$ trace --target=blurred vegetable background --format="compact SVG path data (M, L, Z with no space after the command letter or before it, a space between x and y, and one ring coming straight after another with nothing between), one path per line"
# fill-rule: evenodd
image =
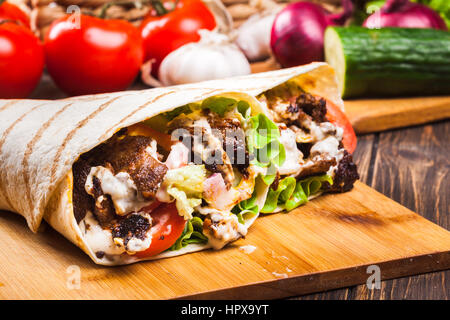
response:
M39 81L44 66L58 87L68 95L77 95L124 90L137 81L150 86L165 86L247 74L263 65L262 70L276 69L325 60L337 70L342 94L349 96L436 94L450 94L450 83L447 78L450 61L450 44L447 31L450 23L450 0L319 0L301 1L247 0L8 0L0 0L0 38L15 50L7 50L5 45L0 45L0 97L27 97ZM364 38L364 28L381 29L389 27L439 29L425 33L413 33L413 31L381 32L380 36ZM397 83L388 90L360 89L392 82ZM28 71L14 71L14 67L20 68L23 61ZM339 31L324 39L327 29ZM429 84L437 81L445 83L438 88ZM35 53L31 59L26 57L27 51ZM353 28L363 26L361 33ZM399 66L408 66L397 73ZM402 46L393 45L393 39ZM406 76L406 70L415 77ZM429 90L420 90L424 84Z

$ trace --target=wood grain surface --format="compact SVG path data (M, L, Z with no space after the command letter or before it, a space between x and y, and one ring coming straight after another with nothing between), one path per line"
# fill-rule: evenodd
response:
M362 181L424 217L448 230L450 226L450 121L445 121L424 126L402 129L376 134L369 134L358 137L358 144L354 157L359 166L358 168ZM331 299L450 299L450 270L385 281L382 281L380 289L369 290L365 284L348 288L299 297L295 299L319 300Z
M95 265L83 252L49 228L35 235L27 228L24 218L4 211L0 215L0 299L146 299L191 298L244 299L250 297L257 299L286 297L365 283L368 277L367 269L368 265L377 265L381 270L381 278L386 279L450 268L450 233L377 192L358 181L351 192L320 197L287 214L276 214L262 217L255 222L246 238L238 241L220 251L207 251L166 259L119 267L104 267ZM73 272L80 274L80 288L73 287ZM241 249L242 245L252 245L256 249L250 253Z
M390 129L416 125L450 118L450 96L436 97L420 97L404 98L382 99L365 99L349 100L345 101L345 111L357 133L367 133L384 131Z

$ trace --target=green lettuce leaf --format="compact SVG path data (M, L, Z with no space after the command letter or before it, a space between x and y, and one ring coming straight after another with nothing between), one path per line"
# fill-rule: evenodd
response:
M261 211L263 213L273 213L278 207L289 211L307 202L309 197L321 191L323 182L334 183L331 177L327 175L323 175L321 176L316 176L297 181L292 177L287 177L280 181L276 190L270 189L269 190L265 203Z
M192 112L191 104L187 104L187 105L182 106L175 109L171 111L167 112L166 112L162 115L169 121L173 120L175 118L181 114L188 114Z
M168 249L172 251L181 249L189 244L193 244L195 243L200 244L204 244L208 242L208 238L202 233L203 225L203 221L198 217L194 217L189 220L186 224L184 229L181 235L173 245Z
M251 198L246 200L243 200L232 209L232 213L236 214L238 219L239 223L244 224L245 220L249 219L253 217L259 213L259 209L257 203L256 205L257 197L257 193L254 191Z
M203 109L209 109L222 117L228 112L234 109L238 106L238 101L234 99L230 98L222 97L211 97L206 99L202 102L201 107Z
M280 135L279 129L274 122L265 115L261 113L250 118L251 129L248 130L247 141L248 149L249 153L254 155L254 158L251 163L260 167L267 168L266 176L263 176L263 181L269 186L275 179L277 168L284 163L286 155L284 147L279 141Z
M203 183L206 178L206 170L204 165L190 165L168 171L167 172L164 178L163 185L167 190L167 191L176 201L176 206L179 214L185 217L185 219L191 219L195 207L201 204L202 201Z

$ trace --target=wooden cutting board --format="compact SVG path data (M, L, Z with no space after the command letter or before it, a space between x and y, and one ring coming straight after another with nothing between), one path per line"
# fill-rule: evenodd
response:
M320 197L290 213L265 216L257 219L246 238L238 241L221 251L205 251L158 261L150 261L122 267L104 267L95 265L85 254L50 228L33 235L27 228L24 219L12 213L0 212L0 299L121 299L212 298L256 299L265 298L279 298L365 283L371 274L367 272L367 266L376 265L380 268L381 279L386 279L450 268L450 232L434 224L384 196L358 181L351 192ZM243 245L255 246L254 252L243 251ZM77 271L81 275L78 290L76 278Z
M437 96L435 97L409 97L385 99L357 99L345 101L345 111L354 128L356 133L360 134L374 132L378 132L396 128L412 126L450 118L450 96ZM252 72L255 73L275 70L279 67L270 60L251 64Z

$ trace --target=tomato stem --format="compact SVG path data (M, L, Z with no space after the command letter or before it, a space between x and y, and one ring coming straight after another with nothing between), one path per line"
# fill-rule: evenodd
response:
M7 0L0 0L0 5L1 5Z

